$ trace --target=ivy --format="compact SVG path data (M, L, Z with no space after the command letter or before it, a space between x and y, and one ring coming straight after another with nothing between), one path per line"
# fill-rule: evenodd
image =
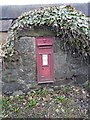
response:
M57 32L56 34L59 38L60 36L60 40L66 42L66 44L69 43L69 46L75 46L77 50L80 50L80 53L87 56L88 55L90 55L90 44L89 37L90 37L89 33L90 27L89 29L90 23L87 17L79 11L78 11L74 8L70 6L53 6L55 7L41 8L37 10L30 11L21 15L12 25L8 32L9 34L7 40L7 41L2 47L2 54L5 56L10 55L8 56L12 56L14 54L15 50L14 41L19 39L19 34L18 36L19 31L23 30L26 27L30 29L31 29L36 26L47 26L51 27L51 30L53 30Z

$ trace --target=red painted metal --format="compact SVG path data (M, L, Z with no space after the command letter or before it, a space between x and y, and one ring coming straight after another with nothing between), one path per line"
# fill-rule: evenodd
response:
M54 41L53 37L36 37L36 53L37 67L37 71L38 83L47 83L54 82L54 61L53 46L53 39Z

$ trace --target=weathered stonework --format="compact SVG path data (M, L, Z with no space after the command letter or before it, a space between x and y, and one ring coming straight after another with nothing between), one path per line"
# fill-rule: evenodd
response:
M59 86L63 84L83 84L88 81L88 77L89 73L88 72L89 68L88 67L84 62L81 56L71 54L67 51L63 51L60 47L60 40L57 38L55 38L54 45L54 64L55 76L55 80L56 82L52 84L42 84L38 85L37 80L36 62L36 58L35 37L31 37L26 35L22 32L21 36L22 36L19 40L15 41L15 49L16 49L18 54L3 60L3 74L2 79L3 85L3 89L2 89L4 94L14 94L12 95L19 93L19 94L27 92L33 89L38 89L45 86L53 87L55 86ZM37 36L41 36L44 34L37 33L40 34ZM45 35L47 35L48 31ZM33 36L36 34L34 32L34 34ZM27 34L29 35L29 33ZM45 34L45 31L44 32ZM53 36L53 33L52 34Z
M8 85L10 90L10 84L12 88L13 86L14 91L18 90L23 89L23 92L26 88L30 88L35 86L36 78L36 64L35 60L36 62L35 53L35 39L33 36L32 38L28 37L23 37L21 38L19 39L21 40L16 41L15 46L16 50L17 48L18 55L15 55L14 58L13 58L9 60L9 58L6 60L5 61L3 67L6 67L4 68L3 69L3 82L5 83L3 88L5 88L6 89L5 93L7 90L7 87ZM12 91L13 93L13 90Z

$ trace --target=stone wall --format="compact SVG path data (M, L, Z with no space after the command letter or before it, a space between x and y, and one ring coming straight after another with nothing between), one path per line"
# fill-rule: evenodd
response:
M89 74L90 74L89 72L90 68L89 63L90 65L89 60L88 58L86 62L86 59L82 59L84 58L77 53L74 52L76 51L70 52L72 51L63 51L60 46L62 45L60 44L62 44L58 38L56 38L55 40L54 47L55 45L54 50L54 59L55 77L56 81L58 81L57 84L57 86L59 82L59 86L61 84L65 84L80 85L84 84L90 79Z
M36 79L36 61L35 57L36 59L35 52L35 38L33 37L21 37L20 40L16 41L15 46L17 50L18 54L18 55L13 56L15 57L10 57L6 59L4 59L3 64L3 75L2 79L4 84L3 88L3 92L6 93L10 94L14 92L15 91L19 90L23 90L23 92L27 92L25 91L29 88L33 88L36 87L37 84Z
M53 87L67 84L74 85L80 85L85 84L88 80L89 75L88 71L90 70L88 66L84 61L82 57L74 53L72 53L72 54L67 51L63 51L60 47L60 43L61 44L59 39L55 37L54 44L54 62L55 80L56 82L52 84L39 84L38 86L37 80L36 61L35 42L35 37L24 37L24 35L17 41L15 41L15 47L17 51L18 54L17 54L12 57L8 57L7 59L3 59L3 63L2 80L3 85L2 92L5 94L9 94L7 95L13 94L14 96L17 92L20 94L30 91L34 89L38 89L46 86L51 87Z

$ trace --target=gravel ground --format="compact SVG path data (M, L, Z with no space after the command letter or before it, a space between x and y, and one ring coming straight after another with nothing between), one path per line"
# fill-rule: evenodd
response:
M24 95L8 96L3 96L2 98L2 102L0 103L3 103L2 108L2 117L5 118L87 118L85 119L89 118L89 103L90 97L87 91L84 87L68 86L60 86L59 89L55 90L51 88L45 88L38 90L32 90L32 92L28 92L28 93Z

